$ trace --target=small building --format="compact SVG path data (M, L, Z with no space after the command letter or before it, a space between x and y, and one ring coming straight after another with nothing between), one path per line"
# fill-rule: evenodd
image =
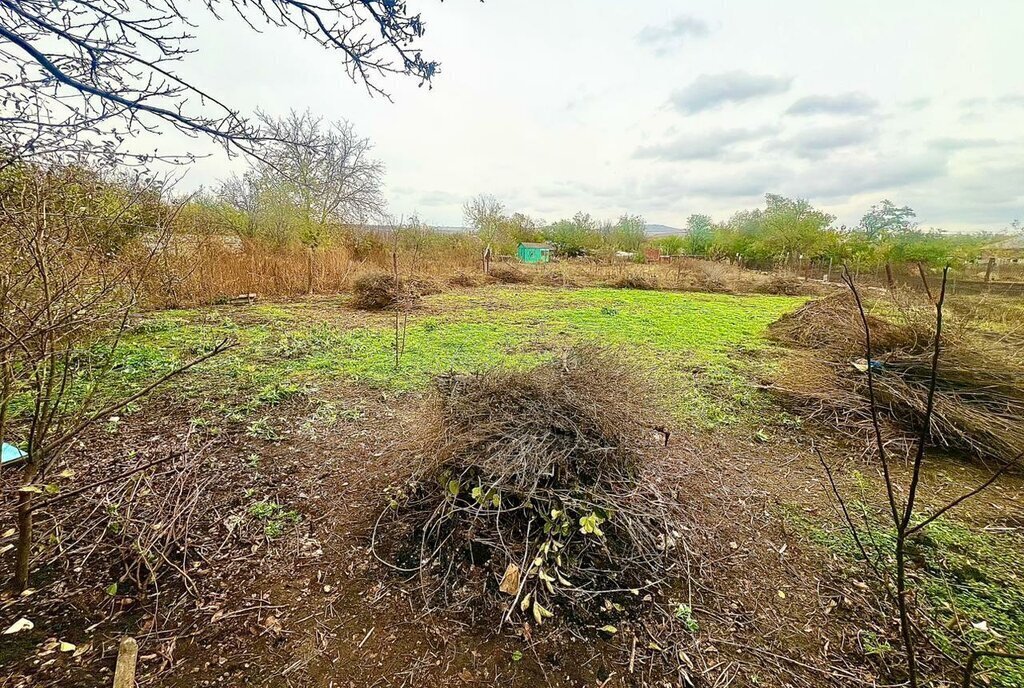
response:
M520 260L525 263L542 263L549 262L554 247L546 243L539 243L523 242L519 244L517 253Z

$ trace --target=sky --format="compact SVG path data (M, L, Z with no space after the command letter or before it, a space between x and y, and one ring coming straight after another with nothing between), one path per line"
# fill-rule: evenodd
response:
M393 98L372 97L324 50L283 30L253 31L234 18L197 17L195 50L177 71L237 109L282 114L305 107L327 119L346 119L374 143L375 155L386 165L386 196L393 216L417 215L431 225L462 225L462 203L478 193L492 194L513 210L553 222L582 210L609 220L625 212L643 215L648 221L682 228L691 213L706 213L719 220L762 203L765 192L801 197L836 215L840 224L855 225L869 206L884 198L914 208L923 227L1000 231L1024 212L1024 1L913 0L840 3L815 0L650 1L592 0L411 0L425 21L424 56L442 63L430 90L398 75L380 83ZM180 146L209 155L184 170L183 188L208 186L246 164L209 144L168 134L158 143L164 151Z

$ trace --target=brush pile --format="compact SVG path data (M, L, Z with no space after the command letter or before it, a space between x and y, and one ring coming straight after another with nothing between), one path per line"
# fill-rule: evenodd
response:
M508 265L497 264L490 267L489 276L500 283L509 284L520 284L530 282L530 276L523 271L515 267Z
M383 546L375 543L376 553L398 561L399 570L418 573L427 602L450 608L480 604L497 610L507 619L518 613L539 623L551 616L591 619L608 600L619 599L623 605L638 604L642 595L666 577L668 557L680 537L668 498L663 494L648 457L657 441L651 428L650 395L638 373L598 348L574 349L563 358L531 370L497 370L478 375L440 378L430 433L419 442L422 464L407 493L398 494L389 511L394 522L377 530L388 533Z
M825 287L819 283L803 280L792 276L782 275L772 275L763 282L755 286L754 291L763 294L797 296L819 295L823 293Z
M391 272L372 272L360 276L353 283L353 297L350 304L354 307L363 310L382 310L399 306L413 304L423 296L440 292L438 286L429 280L414 278L398 280Z
M1019 461L1024 449L1024 356L1016 347L960 325L953 312L948 312L943 331L930 439L935 446L962 451L977 457ZM769 331L777 340L804 349L777 378L773 387L805 415L835 424L837 428L859 437L871 431L871 422L863 322L851 294L840 294L813 302L773 323ZM890 316L867 315L872 345L872 366L875 394L890 439L905 441L918 433L925 414L931 371L935 311L929 305L898 304Z
M656 290L660 287L657 278L653 275L649 275L637 272L628 272L619 277L611 283L611 287L623 289L648 290Z

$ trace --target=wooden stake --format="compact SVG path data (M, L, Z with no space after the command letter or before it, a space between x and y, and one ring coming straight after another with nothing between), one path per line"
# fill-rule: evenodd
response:
M113 688L135 688L135 683L136 667L138 651L138 645L136 640L131 637L123 637L120 643L118 655L114 677Z

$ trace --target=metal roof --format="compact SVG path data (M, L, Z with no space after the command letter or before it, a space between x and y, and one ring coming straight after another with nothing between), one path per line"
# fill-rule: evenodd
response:
M552 250L553 246L549 244L545 243L521 242L520 246L527 248L531 248Z

